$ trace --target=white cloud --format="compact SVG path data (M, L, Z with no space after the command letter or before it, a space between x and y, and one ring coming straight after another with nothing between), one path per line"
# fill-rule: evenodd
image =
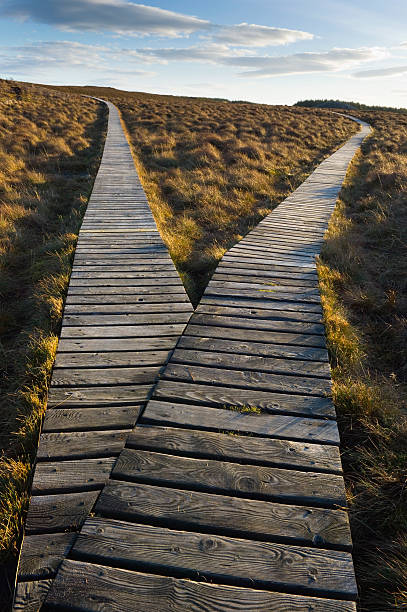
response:
M50 74L55 78L62 70L66 73L72 71L81 77L91 71L96 80L102 76L107 80L111 76L121 75L126 76L152 76L154 73L139 68L131 57L127 63L123 66L123 57L117 55L115 51L108 47L97 45L88 45L80 43L67 41L54 41L50 42L41 42L6 48L0 46L0 61L2 76L11 76L24 77Z
M314 38L313 34L303 31L272 27L261 25L243 23L235 25L222 27L213 35L213 40L220 43L235 46L248 46L257 47L283 45L303 40L310 40Z
M166 48L140 48L133 50L123 50L118 52L127 56L136 58L147 63L156 63L167 64L171 61L198 62L204 63L221 64L227 63L230 58L245 56L249 54L249 51L240 49L230 49L227 45L215 44L209 44L202 46L193 46L181 48L176 48L172 47Z
M25 20L30 19L34 21L72 30L103 31L113 32L117 34L137 35L156 35L170 37L190 34L197 31L206 30L212 27L208 21L191 16L141 4L134 4L126 0L5 0L0 8L0 15Z
M393 76L400 75L407 73L407 64L402 66L396 66L385 68L375 69L371 69L354 73L352 76L356 78L372 78L389 77Z
M319 72L336 72L342 70L351 68L360 63L377 60L387 56L387 52L381 48L360 48L358 49L335 49L325 52L312 52L300 53L284 56L255 56L235 58L230 58L226 61L229 65L233 65L250 69L240 74L244 76L264 77Z

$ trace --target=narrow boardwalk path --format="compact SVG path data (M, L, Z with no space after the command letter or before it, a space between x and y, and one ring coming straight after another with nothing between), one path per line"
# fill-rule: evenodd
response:
M63 533L60 537L71 538L69 554L53 553L58 546L50 544L36 567L51 567L48 575L32 584L38 593L51 586L43 609L108 610L155 612L274 611L354 612L356 589L351 553L351 541L338 445L339 440L334 407L329 397L330 377L315 262L349 162L370 128L364 125L361 131L328 159L294 193L223 257L216 271L164 371L136 426L125 435L126 442L89 517L84 522L78 537ZM16 609L26 609L27 588L17 600ZM54 582L55 569L65 555Z
M79 235L45 419L38 452L31 499L19 565L15 609L38 610L59 564L68 553L84 520L90 513L149 395L161 369L168 359L193 310L181 281L158 231L136 172L132 156L115 107L109 103L108 132L102 160Z

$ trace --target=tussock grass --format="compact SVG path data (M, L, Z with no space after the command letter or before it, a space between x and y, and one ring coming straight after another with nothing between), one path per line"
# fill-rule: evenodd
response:
M5 602L10 594L7 590L7 573L11 582L29 495L32 464L37 446L39 425L45 408L47 388L56 350L64 299L69 279L73 252L79 227L101 155L106 121L105 111L95 102L78 96L54 92L40 87L0 81L0 349L1 355L0 446L0 561L3 565L0 588L1 600Z
M358 116L373 125L374 133L365 143L349 174L339 202L332 218L319 265L319 272L333 375L333 395L339 417L357 576L360 592L360 610L372 612L407 609L407 302L407 282L406 267L407 243L407 115L389 112L356 112Z
M124 92L108 88L72 88L86 93L109 99L119 107L131 142L138 169L158 226L194 304L198 301L212 273L223 253L252 228L306 178L316 165L344 142L357 128L353 122L324 110L273 106L216 100Z

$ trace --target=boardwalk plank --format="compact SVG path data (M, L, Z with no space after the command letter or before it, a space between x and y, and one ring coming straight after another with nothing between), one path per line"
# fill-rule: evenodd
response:
M75 609L86 612L98 612L102 608L117 612L128 610L135 612L185 612L187 605L190 612L303 612L310 610L317 612L356 612L356 605L351 602L275 593L247 588L222 585L215 585L170 577L147 574L82 562L67 560L63 564L56 580L54 588L47 600L49 606L57 605L63 602L75 602Z
M66 459L75 457L80 458L103 457L107 457L119 454L125 444L129 430L115 430L111 431L91 431L47 433L43 433L40 438L40 444L37 455L37 461L45 461L51 459ZM41 471L42 471L41 464L37 464ZM78 471L80 470L78 461Z
M141 411L142 406L117 406L113 407L89 408L82 409L80 408L67 409L63 408L48 409L45 415L44 423L42 429L42 433L51 432L85 431L94 429L101 430L103 429L108 430L116 429L127 430L134 426Z
M281 397L281 406L286 405L288 410L297 402L299 412L303 411L322 416L332 414L331 401L325 398L331 389L331 381L327 379L300 376L277 374L256 370L246 369L236 370L198 365L192 365L170 361L163 375L164 379L225 386L239 387L243 389L257 389L265 391L278 392L285 394L290 393L291 400ZM319 401L307 401L306 395L321 397Z
M220 338L214 338L208 337L183 335L180 339L177 345L180 349L191 349L221 353L228 353L257 356L259 358L265 357L272 358L284 358L285 362L292 360L304 360L312 362L310 367L317 367L324 364L324 368L328 368L328 355L326 350L309 347L294 346L277 344L270 343L252 342L240 340L228 340ZM288 363L286 367L291 367Z
M62 560L69 552L77 537L75 533L57 533L53 534L45 534L25 536L23 542L22 547L20 567L20 580L32 580L43 579L55 575L59 565Z
M163 381L159 386L154 396L158 400L151 400L142 416L141 421L145 423L160 424L182 425L206 429L223 430L246 433L254 433L282 439L331 444L339 444L339 438L337 426L335 421L274 414L260 414L217 408L196 404L188 405L176 402L188 400L210 404L212 398L221 406L232 405L231 398L226 392L222 399L221 392L215 390L212 397L210 388L201 397L195 385L184 385L180 390L178 384L169 384ZM252 399L240 391L234 399L236 408L240 406L244 409L251 405L259 405L260 401ZM270 402L269 394L265 394L264 403Z
M147 385L137 385L85 387L73 388L75 387L52 387L49 394L48 403L48 407L62 407L66 408L73 407L82 407L86 406L93 407L108 405L108 406L130 404L138 404L147 400L151 389L151 384Z
M62 532L77 529L81 526L88 515L91 511L99 495L99 491L88 491L86 492L33 496L31 499L26 521L26 533L30 534Z
M156 451L184 456L241 461L252 464L271 465L323 472L341 473L341 462L338 448L327 445L311 444L249 436L235 435L198 430L158 426L137 426L127 438L127 447L132 448Z
M195 324L195 316L189 324L185 333L191 336L206 337L239 340L254 342L278 344L320 348L326 348L326 342L324 336L320 335L314 335L303 333L295 333L260 330L255 328L248 319L247 324L240 321L235 325L233 321L228 317L224 317L219 326L214 325L203 325Z
M97 513L110 518L147 522L165 526L171 525L174 529L185 528L240 537L288 542L316 543L347 548L351 542L347 514L341 510L319 508L254 500L190 490L148 485L143 483L127 483L110 480L101 493L95 509Z
M256 499L271 499L294 503L313 504L324 507L344 506L346 502L343 479L340 475L305 472L266 466L257 466L216 460L181 457L160 453L125 448L121 453L113 469L113 477L122 480L130 480L136 482L147 482L173 486L180 488L204 491L215 491L225 494L243 495Z
M115 458L106 458L102 459L82 459L79 461L58 461L38 463L36 467L32 488L32 494L57 493L65 491L70 492L86 490L100 489L108 479L116 460Z
M182 348L175 349L171 359L171 363L186 364L204 364L208 366L231 369L244 370L253 370L259 372L270 372L278 374L287 374L325 378L330 378L330 370L328 364L323 362L304 361L284 358L285 359L273 359L269 357L265 357L252 355L238 354L232 352L208 352L204 346L195 350L185 350Z
M352 598L357 595L351 557L348 552L320 550L310 548L235 539L229 537L200 534L101 519L88 519L75 545L75 553L84 558L92 558L97 562L102 563L108 560L116 566L134 569L151 569L187 574L192 578L203 576L208 579L220 581L229 580L257 587L303 591ZM229 563L231 558L235 560L234 564Z

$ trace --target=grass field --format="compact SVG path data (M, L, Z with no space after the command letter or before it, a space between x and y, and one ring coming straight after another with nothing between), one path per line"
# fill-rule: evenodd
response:
M181 274L192 301L196 305L221 255L254 226L305 179L315 166L346 140L357 128L353 122L325 111L203 99L124 92L107 88L73 88L113 101L120 110L130 139L140 175L160 231Z
M354 113L374 126L373 136L367 140L353 165L332 220L319 266L319 270L334 380L333 393L340 420L343 459L350 507L356 569L361 595L360 610L372 612L407 609L407 273L407 114L387 112L359 112Z
M0 441L2 454L0 461L0 559L3 564L1 602L7 597L7 577L11 575L19 544L31 473L31 467L37 445L39 424L45 407L48 380L54 357L64 301L78 229L87 203L102 150L106 120L105 112L96 102L75 96L0 80L0 334L1 364Z

